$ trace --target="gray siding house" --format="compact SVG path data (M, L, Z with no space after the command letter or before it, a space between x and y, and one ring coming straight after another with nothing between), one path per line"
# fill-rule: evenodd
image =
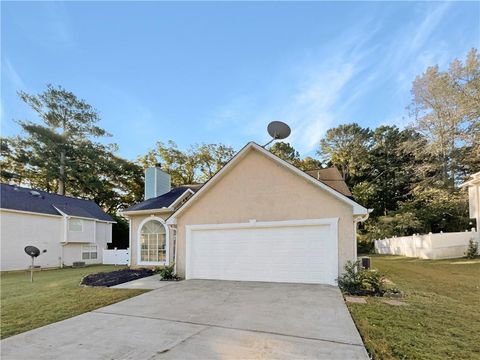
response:
M27 269L30 264L30 259L24 252L24 246L31 245L47 251L38 257L35 263L43 268L69 266L76 261L83 261L87 264L95 264L102 263L103 251L112 240L112 223L116 222L108 215L93 201L69 197L37 190L12 185L0 184L0 238L1 246L0 259L1 271L6 271Z

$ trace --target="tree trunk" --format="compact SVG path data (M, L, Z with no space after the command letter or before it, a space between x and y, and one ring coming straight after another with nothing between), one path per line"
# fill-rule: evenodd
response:
M59 172L58 185L58 189L57 193L60 195L65 195L65 150L61 150L60 157L60 165Z

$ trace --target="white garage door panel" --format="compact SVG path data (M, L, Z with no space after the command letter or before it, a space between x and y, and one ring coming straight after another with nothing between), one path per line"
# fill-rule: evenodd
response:
M188 229L187 258L187 278L256 281L319 283L333 284L337 274L337 263L338 259L337 250L336 227L318 219L319 224L284 225L284 222L278 222L277 227L271 224L264 226L260 223L239 227L232 224L232 228L219 228L214 224L210 229L207 224L197 228L193 226Z

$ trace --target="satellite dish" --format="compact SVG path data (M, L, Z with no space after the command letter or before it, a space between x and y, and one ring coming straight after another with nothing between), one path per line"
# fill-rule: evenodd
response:
M273 121L268 124L267 129L267 130L269 134L272 138L269 142L262 146L265 147L271 143L276 140L281 140L286 138L290 135L291 131L290 127L285 123L280 121Z
M28 255L32 257L38 257L40 255L40 251L37 247L33 246L26 246L24 249L24 250L27 254Z
M30 269L31 275L30 280L31 278L31 282L33 282L34 261L34 259L40 255L41 253L39 249L37 247L33 246L26 246L24 249L25 253L31 257L31 265ZM47 250L43 250L43 253L47 252Z
M290 135L291 131L290 127L287 124L280 121L273 121L268 124L267 129L268 132L272 138L276 140L279 139L284 139L288 137Z

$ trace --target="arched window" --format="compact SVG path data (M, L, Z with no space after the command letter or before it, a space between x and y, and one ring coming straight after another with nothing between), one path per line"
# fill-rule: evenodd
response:
M140 234L140 262L145 263L161 263L166 261L166 252L167 248L166 239L166 233L164 225L160 222L156 220L149 220L142 226Z

